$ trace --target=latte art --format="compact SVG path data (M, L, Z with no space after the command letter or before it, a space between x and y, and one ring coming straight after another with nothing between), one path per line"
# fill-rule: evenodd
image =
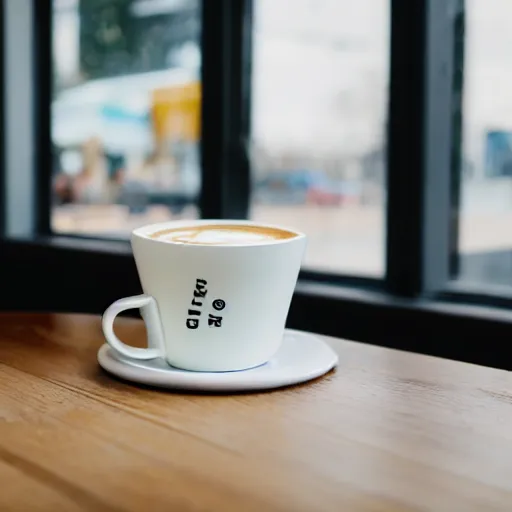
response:
M175 243L203 245L251 245L274 241L289 239L296 236L294 233L283 229L260 226L248 225L242 225L213 224L209 225L187 226L178 228L166 229L151 234L150 237L159 241Z

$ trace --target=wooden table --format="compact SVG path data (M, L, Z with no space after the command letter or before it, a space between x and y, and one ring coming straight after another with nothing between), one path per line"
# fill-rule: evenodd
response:
M333 339L328 340L341 356L338 370L312 383L274 392L229 396L178 394L136 387L112 378L99 369L95 355L102 341L99 318L90 316L2 314L0 318L0 511L121 511L310 511L415 511L512 511L512 376L507 372ZM137 345L143 337L143 326L138 320L119 320L119 335Z

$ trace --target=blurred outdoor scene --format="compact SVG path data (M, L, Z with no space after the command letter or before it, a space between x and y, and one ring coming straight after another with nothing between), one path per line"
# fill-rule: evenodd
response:
M254 0L254 19L251 164L253 175L252 220L284 224L304 231L310 238L305 266L315 269L381 277L384 271L386 185L385 180L386 129L388 100L390 7L389 0ZM54 92L52 115L54 166L52 226L55 232L126 238L135 226L169 219L198 218L197 199L200 188L199 149L201 86L200 81L201 54L199 44L201 25L199 0L54 0ZM512 4L505 0L494 0L490 10L484 0L466 0L466 20L464 78L464 130L460 238L460 252L471 257L460 267L464 279L485 280L489 259L512 247L512 97L512 66L506 56L512 42L506 21L512 13Z
M307 265L323 269L381 275L383 270L384 139L387 102L389 15L387 2L371 0L355 3L343 0L256 0L253 67L253 119L251 153L253 172L252 219L288 225L305 231L310 237ZM127 236L134 226L169 219L198 217L196 201L200 186L199 147L201 89L199 79L201 60L199 41L201 26L200 3L196 0L54 0L55 12L54 38L55 88L52 129L55 157L53 230L108 236Z
M125 236L136 226L175 217L197 217L196 198L200 186L199 159L199 123L201 94L199 80L201 59L198 43L201 26L197 0L180 1L124 0L54 0L54 95L52 109L52 133L54 157L54 205L52 223L54 231L81 233L118 237Z

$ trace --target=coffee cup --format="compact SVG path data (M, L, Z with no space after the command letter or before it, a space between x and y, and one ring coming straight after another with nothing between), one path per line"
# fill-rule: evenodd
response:
M164 358L169 365L186 370L210 372L243 370L261 365L269 361L281 345L287 316L306 244L306 235L291 229L245 221L221 220L191 220L161 223L135 229L132 234L131 245L144 294L117 300L104 313L102 323L105 340L122 357L141 360ZM148 348L135 348L124 343L114 334L114 320L121 311L138 308L146 324Z

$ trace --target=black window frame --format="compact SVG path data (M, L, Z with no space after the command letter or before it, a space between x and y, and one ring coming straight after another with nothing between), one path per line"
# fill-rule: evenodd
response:
M387 215L386 276L382 280L303 269L300 276L288 319L290 327L386 346L512 370L512 351L509 347L509 337L512 332L512 290L493 287L471 287L450 278L456 269L462 115L462 74L464 19L464 0L391 0L390 73L387 154ZM1 0L0 16L3 35L0 56L1 88L0 115L4 123L4 135L0 143L0 235L0 310L26 310L101 313L110 302L122 296L140 293L140 286L128 242L52 234L50 228L51 132L50 128L52 4L50 0ZM246 218L249 212L250 164L249 158L253 0L202 0L202 139L201 156L202 190L199 206L205 218ZM14 50L28 24L28 40L22 40L22 50ZM24 80L29 83L14 92L15 85ZM30 65L18 67L23 58Z

